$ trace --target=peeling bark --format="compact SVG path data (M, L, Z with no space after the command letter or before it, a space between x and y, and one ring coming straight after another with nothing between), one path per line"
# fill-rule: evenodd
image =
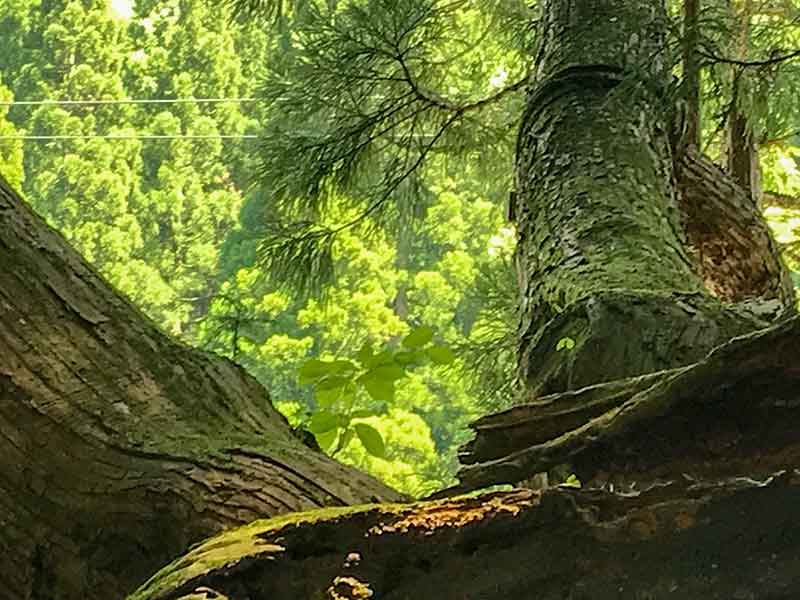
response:
M260 517L317 507L399 498L397 494L376 481L300 444L259 384L230 361L185 348L164 335L106 283L0 179L0 465L0 598L16 600L119 598L174 556L216 531Z
M582 481L610 480L644 482L686 475L698 479L738 476L759 476L800 464L800 395L797 391L800 378L800 317L794 317L778 325L737 338L715 349L706 358L689 366L591 387L574 393L560 394L483 418L472 425L477 438L465 447L459 459L466 464L459 473L463 490L523 480L530 475L566 462Z
M687 148L677 166L677 183L682 221L696 270L700 274L709 293L726 302L733 303L751 300L776 300L778 312L792 311L795 301L794 287L770 230L758 206L749 195L717 166L693 148Z

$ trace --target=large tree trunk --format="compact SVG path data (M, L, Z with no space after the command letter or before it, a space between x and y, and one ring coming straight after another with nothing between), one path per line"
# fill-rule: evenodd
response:
M670 107L663 107L670 75L665 55L666 12L663 3L650 0L552 0L544 3L536 70L520 132L517 160L518 269L522 295L519 360L521 379L533 395L575 389L595 383L688 364L701 358L713 347L734 336L768 324L768 318L724 305L724 300L774 299L790 310L791 294L781 282L789 281L767 233L754 256L740 258L758 264L721 297L713 296L702 246L724 249L742 244L726 239L729 230L713 215L714 200L706 202L701 193L714 187L688 178L682 156L673 157L669 141ZM748 222L755 222L759 236L766 229L753 204L739 206L744 212L724 215L747 232ZM694 213L713 218L707 225L681 217ZM576 343L570 351L558 351L559 341L568 337ZM702 206L685 197L700 190ZM734 279L742 275L722 272L723 277ZM688 243L699 238L703 242L699 248ZM679 189L679 179L691 187Z
M378 482L303 445L272 406L264 389L232 362L183 347L169 339L110 287L0 180L0 599L118 599L171 558L216 531L257 518L310 508L399 498L397 494Z

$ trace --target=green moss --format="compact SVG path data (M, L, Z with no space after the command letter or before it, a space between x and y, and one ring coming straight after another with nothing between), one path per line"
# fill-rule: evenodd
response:
M381 531L392 531L392 523L403 522L405 528L416 524L420 527L458 526L470 523L469 519L454 523L449 520L453 513L465 514L474 509L481 515L496 508L498 500L505 494L497 491L507 486L501 486L479 490L461 497L431 502L420 502L405 504L374 504L346 507L325 508L260 520L219 534L203 542L161 570L130 596L126 600L164 600L180 593L190 593L194 588L193 583L207 582L216 572L223 571L250 559L265 560L277 560L292 542L291 528L316 526L321 524L336 525L347 518L355 527L369 532L376 523Z
M254 558L265 559L280 555L286 548L271 541L278 537L279 532L286 528L313 524L321 522L333 522L347 516L375 511L395 514L413 505L377 505L326 508L298 513L292 513L268 519L258 520L247 525L223 532L202 543L158 572L140 588L129 596L127 600L157 600L162 599L194 580L207 576L218 570L226 569L245 560Z

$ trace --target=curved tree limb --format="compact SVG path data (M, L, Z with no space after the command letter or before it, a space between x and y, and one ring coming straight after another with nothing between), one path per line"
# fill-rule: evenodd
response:
M271 403L264 389L233 362L178 345L120 296L0 179L0 474L0 598L38 598L43 585L52 598L119 598L158 566L215 531L260 517L321 506L400 498L398 494L369 477L303 445Z

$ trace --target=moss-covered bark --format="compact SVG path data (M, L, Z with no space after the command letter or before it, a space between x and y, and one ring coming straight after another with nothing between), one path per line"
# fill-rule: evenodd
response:
M336 515L311 515L293 522L261 522L215 537L161 571L129 600L260 600L415 600L421 598L448 600L566 600L618 600L623 597L668 600L792 599L800 593L796 572L800 535L797 525L800 491L797 475L785 474L760 480L729 480L702 487L679 481L635 494L557 489L540 492L520 490L418 505L371 507Z
M517 490L411 504L377 505L310 512L259 522L214 537L155 574L130 600L227 599L409 600L419 598L502 600L510 598L613 600L628 598L707 600L772 598L789 600L800 594L796 573L800 548L799 516L800 404L796 387L800 379L800 316L727 343L694 365L558 395L477 422L477 441L470 449L470 466L461 473L464 489L518 479L530 472L570 460L584 487L562 486L541 491Z
M615 479L636 482L640 487L652 481L687 477L698 480L737 476L761 476L783 469L792 469L800 460L800 416L797 388L800 371L800 317L796 316L771 327L735 339L717 348L702 360L688 366L585 388L579 391L557 394L484 418L473 424L477 438L464 448L460 458L465 465L458 475L463 484L462 491L525 479L529 475L565 463L584 482Z
M664 104L670 77L665 50L666 18L663 3L646 0L571 0L544 2L537 66L520 132L517 161L518 272L521 290L520 374L531 394L554 392L687 364L730 337L764 325L765 321L743 312L729 310L708 290L697 258L689 246L667 131L672 107ZM572 351L557 353L557 342L567 336L577 342ZM769 258L781 269L774 254Z
M0 599L119 599L159 567L210 533L257 518L316 507L395 499L399 496L374 480L302 445L271 404L265 390L233 363L180 346L168 338L97 276L60 236L44 224L0 178L0 524Z
M605 489L528 491L410 506L384 505L307 514L254 525L211 539L159 572L134 598L383 598L618 598L625 592L648 598L796 598L797 484L793 469L800 459L797 437L798 320L727 344L729 337L769 324L792 300L774 245L750 204L720 193L704 162L671 155L664 98L670 68L662 55L665 29L664 3L650 0L544 0L537 66L519 136L517 208L521 291L520 369L531 396L573 390L480 422L461 475L466 488L519 479L566 460L582 478ZM202 537L258 517L331 505L397 500L397 494L355 470L347 469L297 442L260 387L233 364L175 345L115 293L1 182L0 201L0 599L117 599ZM735 476L787 469L765 483ZM620 475L626 493L611 493L610 480ZM575 347L557 352L559 340L572 338ZM659 479L643 491L628 484ZM642 375L586 389L585 385ZM752 513L759 501L769 509Z

